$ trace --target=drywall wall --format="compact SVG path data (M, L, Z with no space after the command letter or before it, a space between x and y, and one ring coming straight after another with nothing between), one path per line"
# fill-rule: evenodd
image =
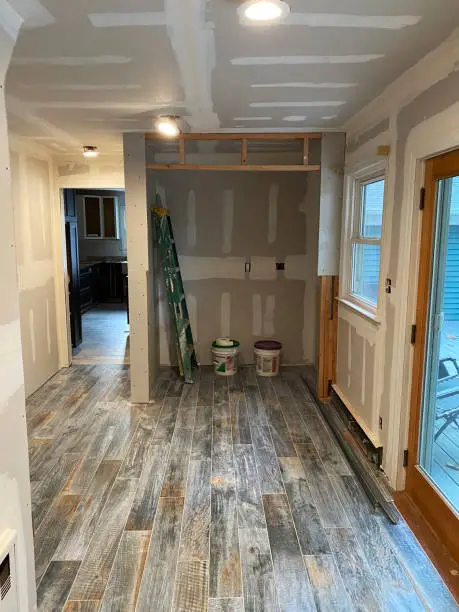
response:
M346 173L350 173L378 161L378 146L391 146L387 165L383 241L381 256L381 278L391 278L393 291L388 295L381 289L377 321L372 321L341 304L339 310L338 364L337 383L359 416L373 431L384 446L383 466L393 486L399 489L404 487L403 451L407 443L407 431L409 419L412 355L410 340L410 325L415 322L420 221L419 192L423 177L423 159L459 146L459 129L457 95L459 84L459 74L456 69L459 58L459 36L457 31L449 40L427 56L390 86L384 93L349 122Z
M277 173L200 172L157 172L149 179L156 181L157 192L171 214L192 324L201 363L210 363L210 346L215 337L230 335L241 342L241 362L253 363L253 343L263 338L275 338L283 342L283 363L315 363L316 345L317 246L318 240L320 174L314 177L308 173ZM169 348L171 342L167 306L160 282L160 357L162 365L174 360L174 351ZM284 264L285 270L276 271L276 262ZM251 264L251 271L246 273L246 262Z
M126 256L127 251L126 234L125 207L125 195L124 191L102 190L98 189L86 190L76 190L76 198L78 225L79 241L79 253L80 261L101 257L121 257ZM118 204L118 217L119 239L87 239L84 235L84 196L105 196L117 198Z
M318 269L319 276L335 276L339 274L343 190L345 142L345 133L326 133L322 135L321 150L321 169L320 202Z
M14 230L9 147L4 92L5 75L14 45L14 35L3 30L3 15L0 14L0 217L0 259L1 279L0 322L0 496L0 533L9 528L17 532L17 573L20 610L25 612L36 610L36 599L30 489L24 387L20 329L19 293L18 289L15 235Z
M17 257L22 347L26 396L30 395L55 373L59 367L59 357L56 318L56 297L53 234L53 217L55 192L52 161L47 154L16 139L11 139L11 165L15 236Z
M102 155L96 158L85 158L81 155L63 155L55 158L55 169L57 188L79 188L124 189L124 170L123 153L117 155Z

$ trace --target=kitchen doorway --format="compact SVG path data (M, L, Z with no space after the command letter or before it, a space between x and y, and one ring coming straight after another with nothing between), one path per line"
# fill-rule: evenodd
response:
M73 363L104 363L129 364L129 318L128 295L129 288L127 260L125 209L125 195L123 190L93 189L63 189L65 217L69 305Z

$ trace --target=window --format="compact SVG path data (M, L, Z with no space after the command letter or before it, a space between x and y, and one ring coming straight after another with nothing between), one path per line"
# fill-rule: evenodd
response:
M350 302L373 318L377 313L379 290L381 247L383 228L383 221L385 182L385 166L379 163L356 172L347 179L347 202L345 228L343 234L343 293L342 297L346 302Z
M115 239L119 238L118 221L118 211L117 198L104 196L84 196L84 234L86 238L104 239Z

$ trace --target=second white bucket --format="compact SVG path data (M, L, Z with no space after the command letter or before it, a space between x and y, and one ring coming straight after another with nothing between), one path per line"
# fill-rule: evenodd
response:
M212 343L212 362L213 362L216 374L222 376L231 376L237 373L238 367L239 342L228 338L219 338Z
M280 362L280 353L282 348L282 344L276 341L267 340L263 341L255 342L254 349L257 376L270 377L277 376L279 372Z

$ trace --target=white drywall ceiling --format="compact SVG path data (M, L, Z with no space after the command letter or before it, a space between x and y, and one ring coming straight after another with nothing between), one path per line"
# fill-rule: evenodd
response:
M55 151L75 152L83 143L99 146L104 153L119 151L122 132L150 130L158 113L185 116L191 130L254 131L273 130L337 129L404 71L445 39L459 23L459 0L384 0L290 0L291 14L283 24L266 28L248 28L239 24L236 0L36 0L0 0L0 10L13 10L10 27L17 28L23 22L7 81L11 129L27 138L38 139ZM307 109L307 114L287 114L286 109Z

